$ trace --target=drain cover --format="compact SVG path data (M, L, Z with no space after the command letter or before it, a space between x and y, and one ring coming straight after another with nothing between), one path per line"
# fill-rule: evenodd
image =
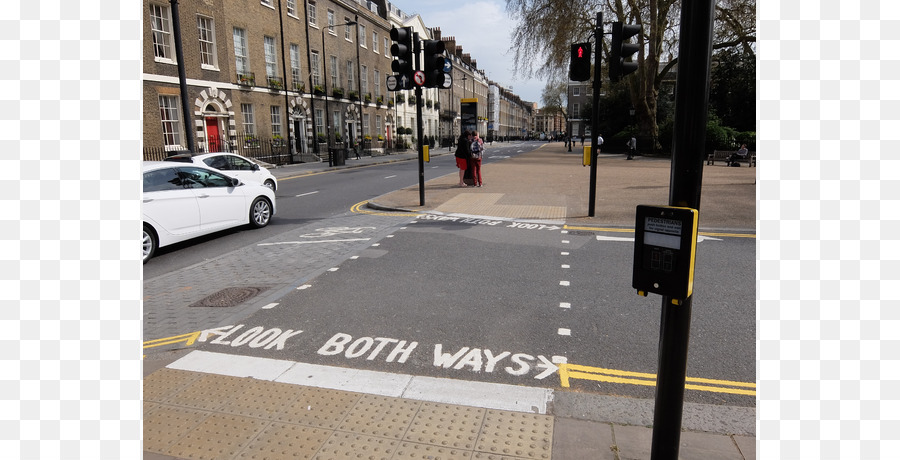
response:
M190 305L190 307L232 307L241 303L255 296L266 289L262 287L229 287L208 296L201 300Z

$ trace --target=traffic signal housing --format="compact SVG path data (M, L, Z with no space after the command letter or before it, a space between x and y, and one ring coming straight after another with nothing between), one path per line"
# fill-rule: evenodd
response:
M445 76L444 70L445 60L444 54L445 50L445 43L441 40L427 40L423 41L424 59L425 87L443 87Z
M396 59L392 62L391 67L401 80L405 77L407 81L411 81L413 77L413 45L412 41L413 35L411 26L401 28L392 28L390 32L390 37L394 42L390 49L391 53Z
M641 32L640 25L624 24L620 22L614 22L612 29L612 41L610 51L609 74L610 81L617 82L623 77L637 70L638 64L630 60L632 55L638 52L640 48L638 44L628 42L632 37Z
M591 43L579 43L571 45L571 53L569 73L569 79L573 81L586 81L590 80L591 72Z

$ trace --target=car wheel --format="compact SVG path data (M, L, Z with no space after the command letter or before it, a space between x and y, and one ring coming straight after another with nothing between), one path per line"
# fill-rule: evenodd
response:
M266 227L271 219L272 211L271 203L265 197L257 197L254 201L250 209L250 222L253 227L258 228Z
M158 239L156 234L150 226L143 224L143 231L142 243L143 249L142 251L143 255L143 263L146 263L154 254L158 247Z
M276 186L274 182L271 180L266 180L264 183L265 186L269 188L274 192L276 190Z

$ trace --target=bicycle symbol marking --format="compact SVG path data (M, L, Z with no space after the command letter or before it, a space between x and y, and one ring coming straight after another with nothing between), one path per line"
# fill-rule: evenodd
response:
M375 230L375 227L330 227L326 228L316 229L316 232L303 235L301 235L302 238L306 238L329 237L344 234L358 234L362 233L366 230Z

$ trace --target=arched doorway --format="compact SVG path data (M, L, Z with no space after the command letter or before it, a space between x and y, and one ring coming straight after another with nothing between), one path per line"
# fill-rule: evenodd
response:
M225 93L213 87L211 87L200 92L194 103L195 107L200 108L194 112L195 118L202 121L196 132L197 140L197 150L204 152L231 151L231 147L234 143L236 134L234 126L234 112L230 110L232 104Z

